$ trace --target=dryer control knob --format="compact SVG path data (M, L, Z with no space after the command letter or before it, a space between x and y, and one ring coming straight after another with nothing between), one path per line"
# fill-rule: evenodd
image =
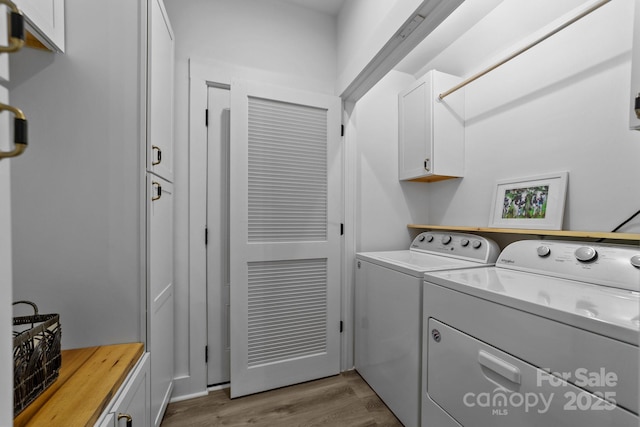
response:
M551 251L549 247L545 246L539 246L537 249L537 253L539 257L546 257L550 255Z
M418 240L421 242L423 242L425 239L425 235L420 235Z
M429 235L426 236L427 243L428 242L432 242L434 240L434 236L429 234Z
M465 238L463 238L460 243L462 247L465 247L469 245L469 240Z
M633 266L637 268L640 268L640 253L639 255L635 255L631 257L630 261Z
M446 245L450 243L452 239L451 236L447 235L446 235L442 237L442 243Z
M478 249L482 246L482 242L479 240L474 240L472 244L472 246L474 249Z
M594 248L586 246L585 246L578 248L574 253L577 260L581 262L589 262L595 260L597 257L597 252Z

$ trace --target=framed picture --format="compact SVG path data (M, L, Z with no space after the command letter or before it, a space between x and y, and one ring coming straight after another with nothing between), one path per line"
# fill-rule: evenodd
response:
M561 230L563 219L568 178L568 171L517 179L500 180L496 184L494 191L489 227L502 228Z

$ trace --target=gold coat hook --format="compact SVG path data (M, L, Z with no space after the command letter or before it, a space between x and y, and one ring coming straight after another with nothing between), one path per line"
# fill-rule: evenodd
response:
M25 42L25 34L24 17L22 13L14 3L10 0L0 0L0 4L4 4L11 10L10 19L10 25L9 44L6 46L0 46L0 52L10 53L15 52L22 48Z
M27 146L27 122L26 117L20 109L6 104L0 103L0 112L7 110L13 112L15 116L14 121L14 142L15 146L13 150L9 151L0 151L0 159L14 157L21 155L25 150Z

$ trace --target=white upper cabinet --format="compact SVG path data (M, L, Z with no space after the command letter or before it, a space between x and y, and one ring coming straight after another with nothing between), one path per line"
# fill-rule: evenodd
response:
M434 181L463 176L464 170L464 89L459 90L440 101L439 94L449 89L461 81L458 77L432 70L404 91L399 94L399 180Z
M633 129L640 130L640 1L635 1L635 13L633 38L632 59L631 88L630 115L630 128Z
M173 89L174 71L174 36L163 2L159 0L151 0L149 14L149 42L148 113L149 117L148 126L147 170L172 182L173 178L173 113L174 93Z
M64 0L14 0L15 3L25 16L26 25L26 29L33 35L46 47L54 51L63 52L65 49Z

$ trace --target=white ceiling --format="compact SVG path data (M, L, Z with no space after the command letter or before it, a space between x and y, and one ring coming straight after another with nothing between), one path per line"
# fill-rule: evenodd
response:
M337 16L342 6L347 0L280 0L282 1L302 6L311 9L334 16Z

